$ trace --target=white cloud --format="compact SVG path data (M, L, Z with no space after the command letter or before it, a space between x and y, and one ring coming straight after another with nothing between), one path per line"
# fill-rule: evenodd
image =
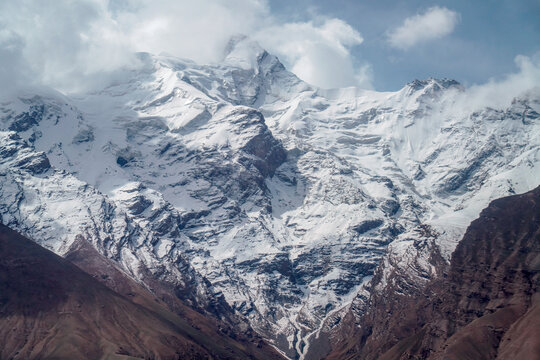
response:
M447 8L435 6L430 8L424 13L407 18L401 26L388 32L388 41L392 47L402 49L407 49L417 44L444 37L452 33L460 18L458 13Z
M160 0L151 2L139 0L130 0L132 11L118 11L115 19L122 32L137 51L145 51L153 53L167 52L173 55L191 59L200 62L209 62L218 60L231 36L241 33L249 34L259 27L264 27L270 14L265 0L200 0L196 1Z
M19 36L11 31L0 27L0 78L1 82L0 91L0 96L7 92L15 90L22 83L28 80L27 76L23 70L22 72L24 61L22 54L23 42Z
M344 21L337 19L327 19L317 26L312 22L283 24L263 29L256 36L270 51L277 54L287 63L291 66L291 70L305 81L327 88L331 88L355 85L366 88L371 88L371 68L367 65L356 68L348 48L361 44L364 40L359 33Z
M107 81L122 68L133 68L138 62L132 54L136 51L145 51L158 54L162 52L200 62L210 62L219 61L226 45L231 36L241 33L254 37L266 48L280 57L292 71L296 71L301 78L316 85L327 87L355 85L370 87L369 66L355 66L349 49L362 43L361 35L349 25L339 19L327 19L323 21L287 24L279 21L271 15L267 0L157 0L150 2L142 0L56 0L52 3L39 0L5 0L0 2L0 29L9 32L12 39L17 39L17 52L10 51L11 56L18 56L21 61L9 61L4 44L0 38L0 65L26 63L22 73L31 74L41 82L67 92L80 90Z
M122 42L121 34L110 17L104 1L94 0L82 0L78 1L60 0L53 2L46 2L35 0L23 0L19 1L3 1L0 5L0 23L9 31L20 39L20 56L24 63L16 65L22 73L26 74L34 80L55 87L72 90L87 86L91 82L95 82L108 77L107 74L119 67L131 65L135 62L130 47ZM4 58L0 62L4 65Z
M515 61L518 71L514 73L508 74L499 79L492 79L486 83L469 87L466 91L457 95L457 99L454 108L458 108L465 112L471 112L488 107L498 109L504 109L508 107L515 98L525 96L530 92L534 93L537 98L540 94L540 52L531 57L520 55L516 56Z
M515 99L533 99L531 105L537 109L540 96L540 52L531 57L520 55L516 56L515 63L517 67L517 71L502 76L496 79L490 79L487 83L473 85L467 88L451 88L441 102L436 101L432 105L439 110L433 113L437 118L463 117L467 117L475 112L490 108L503 111L509 108Z

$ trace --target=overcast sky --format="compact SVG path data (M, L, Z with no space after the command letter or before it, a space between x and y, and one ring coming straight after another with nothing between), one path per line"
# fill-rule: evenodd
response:
M78 89L80 84L111 76L117 69L136 66L134 51L163 52L204 63L219 61L229 37L238 34L245 34L258 41L262 47L277 55L288 68L304 80L322 87L356 86L381 90L397 90L411 80L431 77L451 77L469 86L505 78L523 70L523 64L535 69L540 68L540 0L429 1L413 0L404 1L310 0L185 0L0 0L0 80L6 84L24 81L36 81L67 91Z

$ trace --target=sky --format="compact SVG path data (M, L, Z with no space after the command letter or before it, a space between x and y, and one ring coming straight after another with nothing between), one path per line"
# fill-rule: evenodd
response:
M357 63L369 63L374 73L373 86L379 90L396 90L413 79L424 79L430 77L446 77L455 79L466 85L483 83L492 78L498 78L516 70L515 58L519 55L533 57L540 52L540 0L479 0L425 1L415 0L397 1L393 0L363 1L338 0L328 1L316 1L298 0L294 1L274 0L271 4L272 10L282 16L304 20L310 17L309 12L342 19L360 32L365 40L362 44L351 49L351 53ZM411 19L420 14L426 14L433 6L448 10L458 15L451 27L452 22L437 21L439 30L446 28L447 33L439 32L442 36L418 42L408 47L393 46L388 35L397 28L402 27L407 19ZM425 32L435 34L435 30ZM447 18L451 19L452 15L448 14Z
M397 90L414 79L449 77L469 86L505 80L528 69L540 69L540 0L425 1L417 0L400 1L318 0L153 0L0 0L0 81L5 84L4 89L32 82L47 85L68 93L75 92L111 80L120 69L137 68L136 51L164 53L202 63L220 62L230 37L240 34L247 35L273 54L277 55L287 68L309 83L326 88L354 86L383 91Z

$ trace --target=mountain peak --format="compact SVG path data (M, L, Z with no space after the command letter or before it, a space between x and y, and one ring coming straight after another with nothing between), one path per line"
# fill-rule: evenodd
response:
M413 81L408 83L407 86L408 87L415 91L427 88L431 88L435 90L447 89L453 87L460 88L463 86L459 82L453 79L445 78L437 79L439 78L433 78L431 77L426 80L420 80L416 79Z
M235 66L247 70L253 69L257 71L262 67L267 67L263 64L270 64L273 66L277 65L284 70L284 67L276 57L269 54L266 50L262 48L258 42L244 35L236 35L230 39L225 49L224 56L224 64Z
M413 81L408 83L403 89L408 95L417 94L422 95L420 96L427 95L430 97L440 93L446 90L452 89L456 89L460 91L464 90L464 87L457 81L452 79L446 78L442 78L440 79L431 77L425 80L420 80L416 79Z

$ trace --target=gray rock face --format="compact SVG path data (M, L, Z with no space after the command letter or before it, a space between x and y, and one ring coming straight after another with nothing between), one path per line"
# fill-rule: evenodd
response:
M25 141L20 138L15 132L6 133L4 142L0 143L0 156L6 161L10 161L11 166L25 171L33 175L41 174L49 170L51 166L48 157L42 152L33 152Z
M22 132L28 130L34 126L40 124L38 123L42 120L45 109L44 105L32 105L27 112L22 113L17 115L14 120L9 127L9 131L10 130L18 132Z

